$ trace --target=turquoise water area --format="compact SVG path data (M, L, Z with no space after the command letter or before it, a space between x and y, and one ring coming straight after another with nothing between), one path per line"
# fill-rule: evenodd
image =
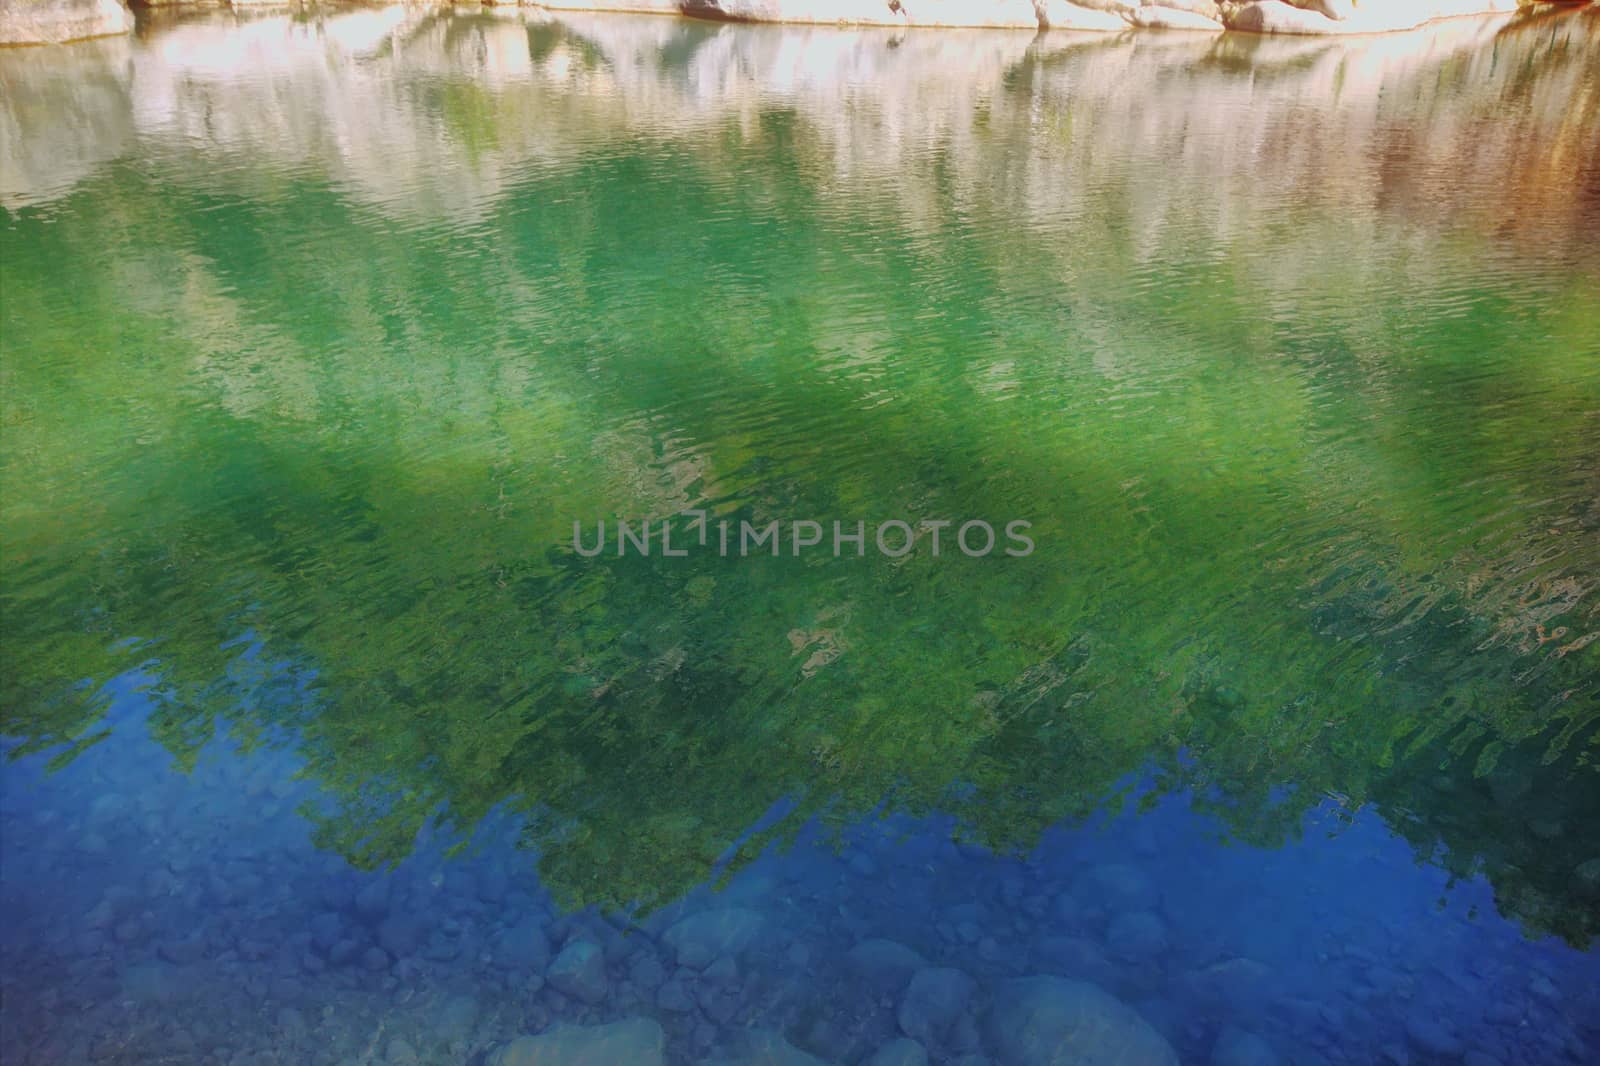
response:
M1507 1064L1600 1062L1600 94L1600 17L1590 10L1451 22L1411 34L1335 41L729 26L666 18L367 7L148 17L133 38L0 53L0 725L7 754L0 818L0 1052L8 1062L413 1063ZM721 528L778 528L777 547L720 550Z

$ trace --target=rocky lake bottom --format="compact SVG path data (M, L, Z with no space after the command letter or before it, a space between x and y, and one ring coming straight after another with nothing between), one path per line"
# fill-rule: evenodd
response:
M1600 956L1525 937L1499 915L1482 881L1451 883L1375 820L1328 803L1307 819L1302 840L1276 851L1220 843L1209 820L1180 799L1051 833L1031 855L1007 857L953 842L950 823L892 817L860 823L836 841L814 832L673 905L639 918L554 905L509 822L487 826L461 856L436 836L393 871L364 873L313 847L296 806L317 798L288 756L213 741L191 775L174 774L154 742L125 727L54 776L27 760L8 773L3 812L4 1046L8 1063L411 1064L687 1063L856 1064L1208 1063L1214 1066L1592 1063L1600 1053ZM108 719L132 726L149 710L135 679L123 679Z

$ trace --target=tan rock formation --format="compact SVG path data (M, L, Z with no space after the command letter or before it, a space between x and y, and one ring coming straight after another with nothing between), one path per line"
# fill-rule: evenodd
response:
M0 0L0 45L54 44L125 33L133 27L133 15L119 0Z

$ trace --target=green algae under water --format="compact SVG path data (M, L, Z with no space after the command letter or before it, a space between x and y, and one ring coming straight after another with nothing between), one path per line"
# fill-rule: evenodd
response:
M780 797L800 797L797 813L743 846L743 856L813 812L843 821L877 808L956 811L977 842L1027 848L1046 825L1091 812L1141 768L1167 789L1194 788L1241 838L1268 845L1293 833L1310 803L1374 804L1429 857L1489 875L1508 914L1582 944L1600 928L1581 866L1600 843L1600 77L1596 15L1449 31L1444 46L936 33L902 35L573 16L549 21L368 12L317 18L193 19L60 55L0 54L6 113L0 306L3 349L3 732L65 763L104 735L102 682L142 664L158 679L153 727L182 768L215 731L296 748L338 806L308 810L322 843L365 865L399 860L431 817L466 828L501 803L527 811L543 877L567 902L653 905L680 895ZM1030 521L1033 553L972 558L923 536L908 556L768 555L574 553L572 523L669 518L689 508L747 522Z

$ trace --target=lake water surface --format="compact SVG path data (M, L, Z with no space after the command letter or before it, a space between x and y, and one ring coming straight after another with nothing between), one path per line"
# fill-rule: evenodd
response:
M130 39L0 53L0 547L3 551L3 1030L7 1062L390 1063L673 1063L1507 1064L1600 1062L1600 289L1600 12L1449 22L1418 33L1342 41L729 26L666 18L377 8L152 18Z

